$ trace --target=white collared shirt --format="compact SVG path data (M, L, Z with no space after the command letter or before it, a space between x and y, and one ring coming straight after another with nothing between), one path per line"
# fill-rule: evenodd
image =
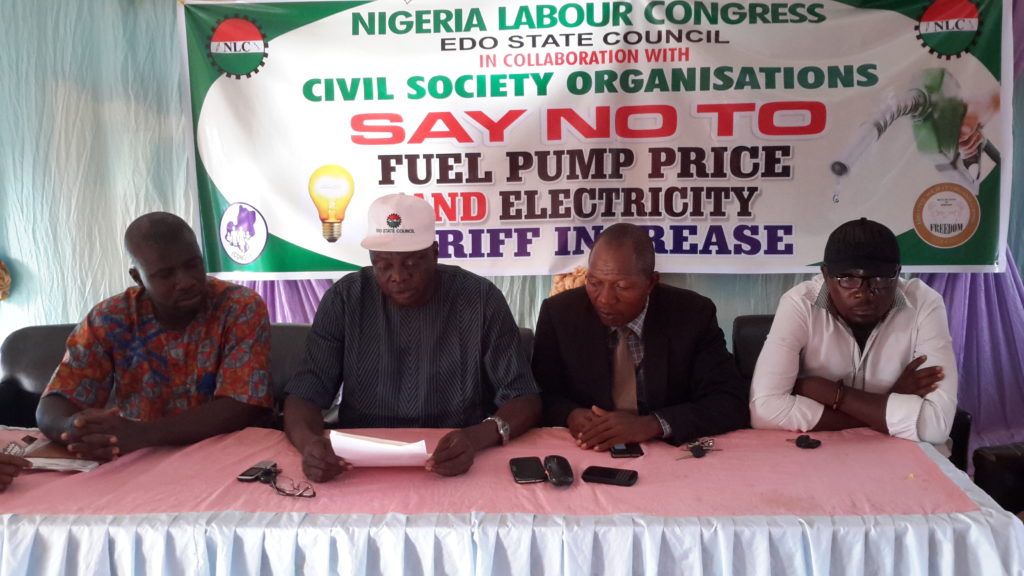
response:
M890 393L885 416L888 429L893 436L936 444L944 443L948 437L957 405L958 374L942 296L918 279L900 279L893 307L883 321L876 326L861 351L850 328L831 308L823 276L819 276L794 287L782 296L769 334L757 362L751 386L750 410L752 427L806 431L815 427L826 407L810 398L791 394L797 378L813 376L842 381L845 385L876 394L888 394L908 363L922 355L929 357L921 367L942 366L944 375L936 390L924 396Z

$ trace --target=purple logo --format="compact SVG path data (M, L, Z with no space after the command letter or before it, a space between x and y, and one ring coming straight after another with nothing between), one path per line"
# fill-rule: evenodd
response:
M232 260L240 264L250 264L258 258L266 245L268 234L266 222L261 213L253 206L243 203L233 203L222 215L220 226L221 242L223 249Z

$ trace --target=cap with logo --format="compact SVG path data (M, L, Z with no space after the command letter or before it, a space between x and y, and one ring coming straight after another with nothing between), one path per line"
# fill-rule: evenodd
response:
M866 276L874 276L891 277L896 275L900 268L900 253L897 240L893 232L884 225L866 218L861 218L843 223L832 232L827 241L824 253L824 263L831 275L840 274L852 270L863 270Z
M363 248L374 251L391 252L412 252L424 249L432 245L435 240L435 219L434 210L428 202L420 198L403 194L390 194L379 198L372 203L368 211L368 223L366 235L360 244Z

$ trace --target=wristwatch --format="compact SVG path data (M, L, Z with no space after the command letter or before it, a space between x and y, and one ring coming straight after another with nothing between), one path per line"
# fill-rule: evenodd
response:
M505 420L497 416L490 416L482 420L485 422L492 421L496 424L498 432L502 440L502 445L507 445L510 439L510 426Z

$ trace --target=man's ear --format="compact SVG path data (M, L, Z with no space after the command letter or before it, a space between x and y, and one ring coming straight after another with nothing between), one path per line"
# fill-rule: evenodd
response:
M129 275L139 288L144 288L144 286L140 276L136 268L131 266L128 271Z
M435 241L431 246L432 250L431 251L433 258L434 263L438 263L439 253L439 247L438 242Z
M821 266L820 267L820 271L823 276L827 278L828 276L827 266L823 265Z
M660 273L656 271L653 271L651 275L651 286L652 288L660 282Z

